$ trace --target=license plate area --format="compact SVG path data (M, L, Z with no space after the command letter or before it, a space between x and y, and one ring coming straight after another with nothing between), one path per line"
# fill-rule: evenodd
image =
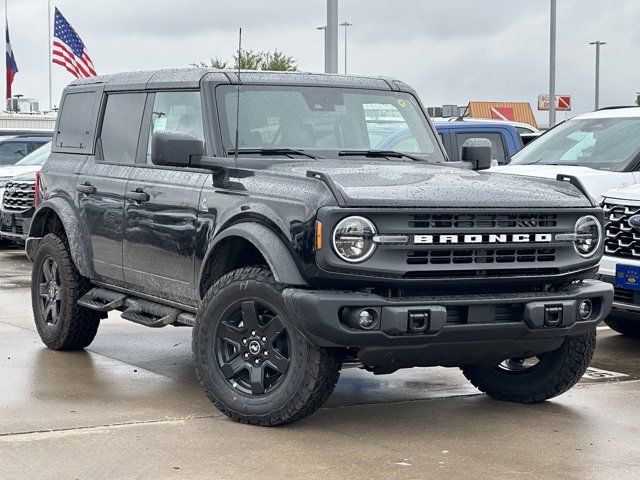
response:
M621 264L617 264L614 285L621 288L632 290L640 290L640 266L634 266Z

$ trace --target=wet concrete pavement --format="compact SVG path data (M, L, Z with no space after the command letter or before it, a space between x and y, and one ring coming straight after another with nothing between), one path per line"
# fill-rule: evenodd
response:
M295 425L268 429L243 426L228 420L209 403L193 376L189 328L150 329L126 322L114 314L104 321L93 344L84 352L51 352L42 345L33 326L28 288L30 265L19 250L0 251L0 478L230 478L437 478L640 478L640 341L625 338L603 326L599 328L597 353L589 373L576 388L554 400L536 405L517 405L491 401L472 387L456 369L418 368L378 377L357 369L344 370L334 395L321 411Z

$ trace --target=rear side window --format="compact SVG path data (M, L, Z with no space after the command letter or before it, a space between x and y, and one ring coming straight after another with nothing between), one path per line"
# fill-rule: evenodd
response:
M96 91L87 91L66 94L63 100L57 127L56 136L54 144L57 149L64 152L83 153L89 154L93 152L93 147L99 96Z
M100 136L101 141L103 160L114 163L131 164L135 163L140 131L146 98L146 93L126 93L122 94L108 94Z
M491 143L491 158L499 164L505 164L505 160L506 158L502 135L497 133L476 132L478 133L460 133L456 134L459 158L462 158L462 149L465 141L474 138L480 138L489 140Z

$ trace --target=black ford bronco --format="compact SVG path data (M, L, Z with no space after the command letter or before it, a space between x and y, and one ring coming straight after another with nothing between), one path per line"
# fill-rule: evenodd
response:
M56 350L88 347L107 311L120 310L123 318L149 327L192 326L194 365L207 395L220 410L237 421L259 425L274 425L298 420L319 408L332 392L343 364L357 365L379 375L414 366L458 366L475 386L495 398L518 402L538 402L563 393L579 380L593 356L596 326L611 310L612 286L592 279L602 253L602 213L571 178L560 181L508 176L482 171L490 162L488 147L470 145L463 154L466 161L448 164L444 149L414 90L394 79L291 73L226 72L194 68L120 74L76 81L64 90L52 149L36 184L37 207L25 249L33 262L32 295L36 326L45 345ZM393 151L378 149L385 139L404 129L406 139Z

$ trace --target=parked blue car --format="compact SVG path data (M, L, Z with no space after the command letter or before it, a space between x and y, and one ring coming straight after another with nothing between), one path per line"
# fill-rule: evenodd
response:
M509 163L511 156L523 147L522 139L514 126L503 122L487 120L486 122L480 121L467 122L462 120L458 121L433 122L451 161L460 161L464 142L471 138L483 138L489 140L492 146L492 159L498 164L503 165ZM402 143L413 138L408 129L404 128L387 136L376 148L383 150L402 150Z

